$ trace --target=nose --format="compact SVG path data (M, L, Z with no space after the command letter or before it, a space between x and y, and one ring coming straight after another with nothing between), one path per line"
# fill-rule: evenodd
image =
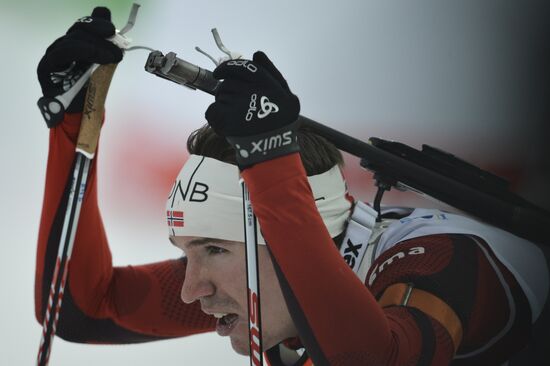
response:
M213 295L215 291L215 287L208 276L208 270L203 266L188 259L187 261L185 275L180 295L183 302L188 304L205 297Z

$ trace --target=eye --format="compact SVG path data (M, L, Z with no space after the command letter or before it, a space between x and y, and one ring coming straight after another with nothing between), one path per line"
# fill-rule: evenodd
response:
M221 254L227 252L227 250L223 248L215 246L210 245L205 247L206 251L211 255Z

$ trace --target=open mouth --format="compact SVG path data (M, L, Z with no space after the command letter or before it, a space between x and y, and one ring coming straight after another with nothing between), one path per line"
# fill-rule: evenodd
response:
M239 316L233 313L227 314L213 314L218 319L216 325L216 332L221 336L225 336L229 335L234 328L237 323Z

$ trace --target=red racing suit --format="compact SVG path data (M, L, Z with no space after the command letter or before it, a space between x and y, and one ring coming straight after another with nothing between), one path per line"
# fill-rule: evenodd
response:
M531 313L527 299L512 274L493 256L512 294L515 304L515 315L510 327L492 346L473 357L453 361L455 351L448 330L431 316L413 307L392 305L383 307L377 302L389 286L398 283L411 283L433 294L449 305L460 319L463 335L457 353L466 353L489 342L509 322L511 310L506 306L504 289L487 258L467 235L432 235L405 241L383 253L373 264L382 263L399 251L422 246L425 254L405 257L386 268L371 285L364 284L346 264L325 227L316 207L299 155L296 153L252 166L242 174L249 187L254 208L273 259L290 312L299 332L299 339L285 341L296 348L305 347L307 353L295 364L339 365L499 365L525 346L529 338ZM136 343L214 331L216 319L201 312L199 303L185 304L180 300L180 290L185 277L186 257L140 266L113 267L110 252L97 201L97 159L94 158L82 207L57 334L68 341L87 343ZM75 154L75 143L80 123L80 114L67 114L61 124L51 129L44 201L38 239L35 290L35 311L37 320L42 323L57 252ZM277 347L266 352L269 363L274 366L282 364Z

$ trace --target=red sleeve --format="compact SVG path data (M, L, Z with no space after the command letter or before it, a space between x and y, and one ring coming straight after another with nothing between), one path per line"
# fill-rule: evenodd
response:
M253 166L242 173L250 191L253 207L279 273L279 278L294 321L298 328L301 339L315 364L362 365L380 364L393 365L415 364L419 354L421 345L418 339L421 334L415 321L411 317L395 311L386 312L379 306L375 298L342 259L317 210L299 155L296 153ZM448 354L447 360L453 356Z
M185 259L172 260L143 266L113 267L109 248L97 202L97 157L93 161L83 202L69 269L68 285L65 293L57 331L58 335L69 340L80 342L121 343L138 342L162 338L182 336L214 330L215 320L201 312L197 304L186 305L178 298L185 272ZM68 194L68 187L75 159L75 143L80 124L80 114L67 114L62 124L50 130L49 152L43 205L38 240L35 285L35 313L38 321L42 322L55 262Z

